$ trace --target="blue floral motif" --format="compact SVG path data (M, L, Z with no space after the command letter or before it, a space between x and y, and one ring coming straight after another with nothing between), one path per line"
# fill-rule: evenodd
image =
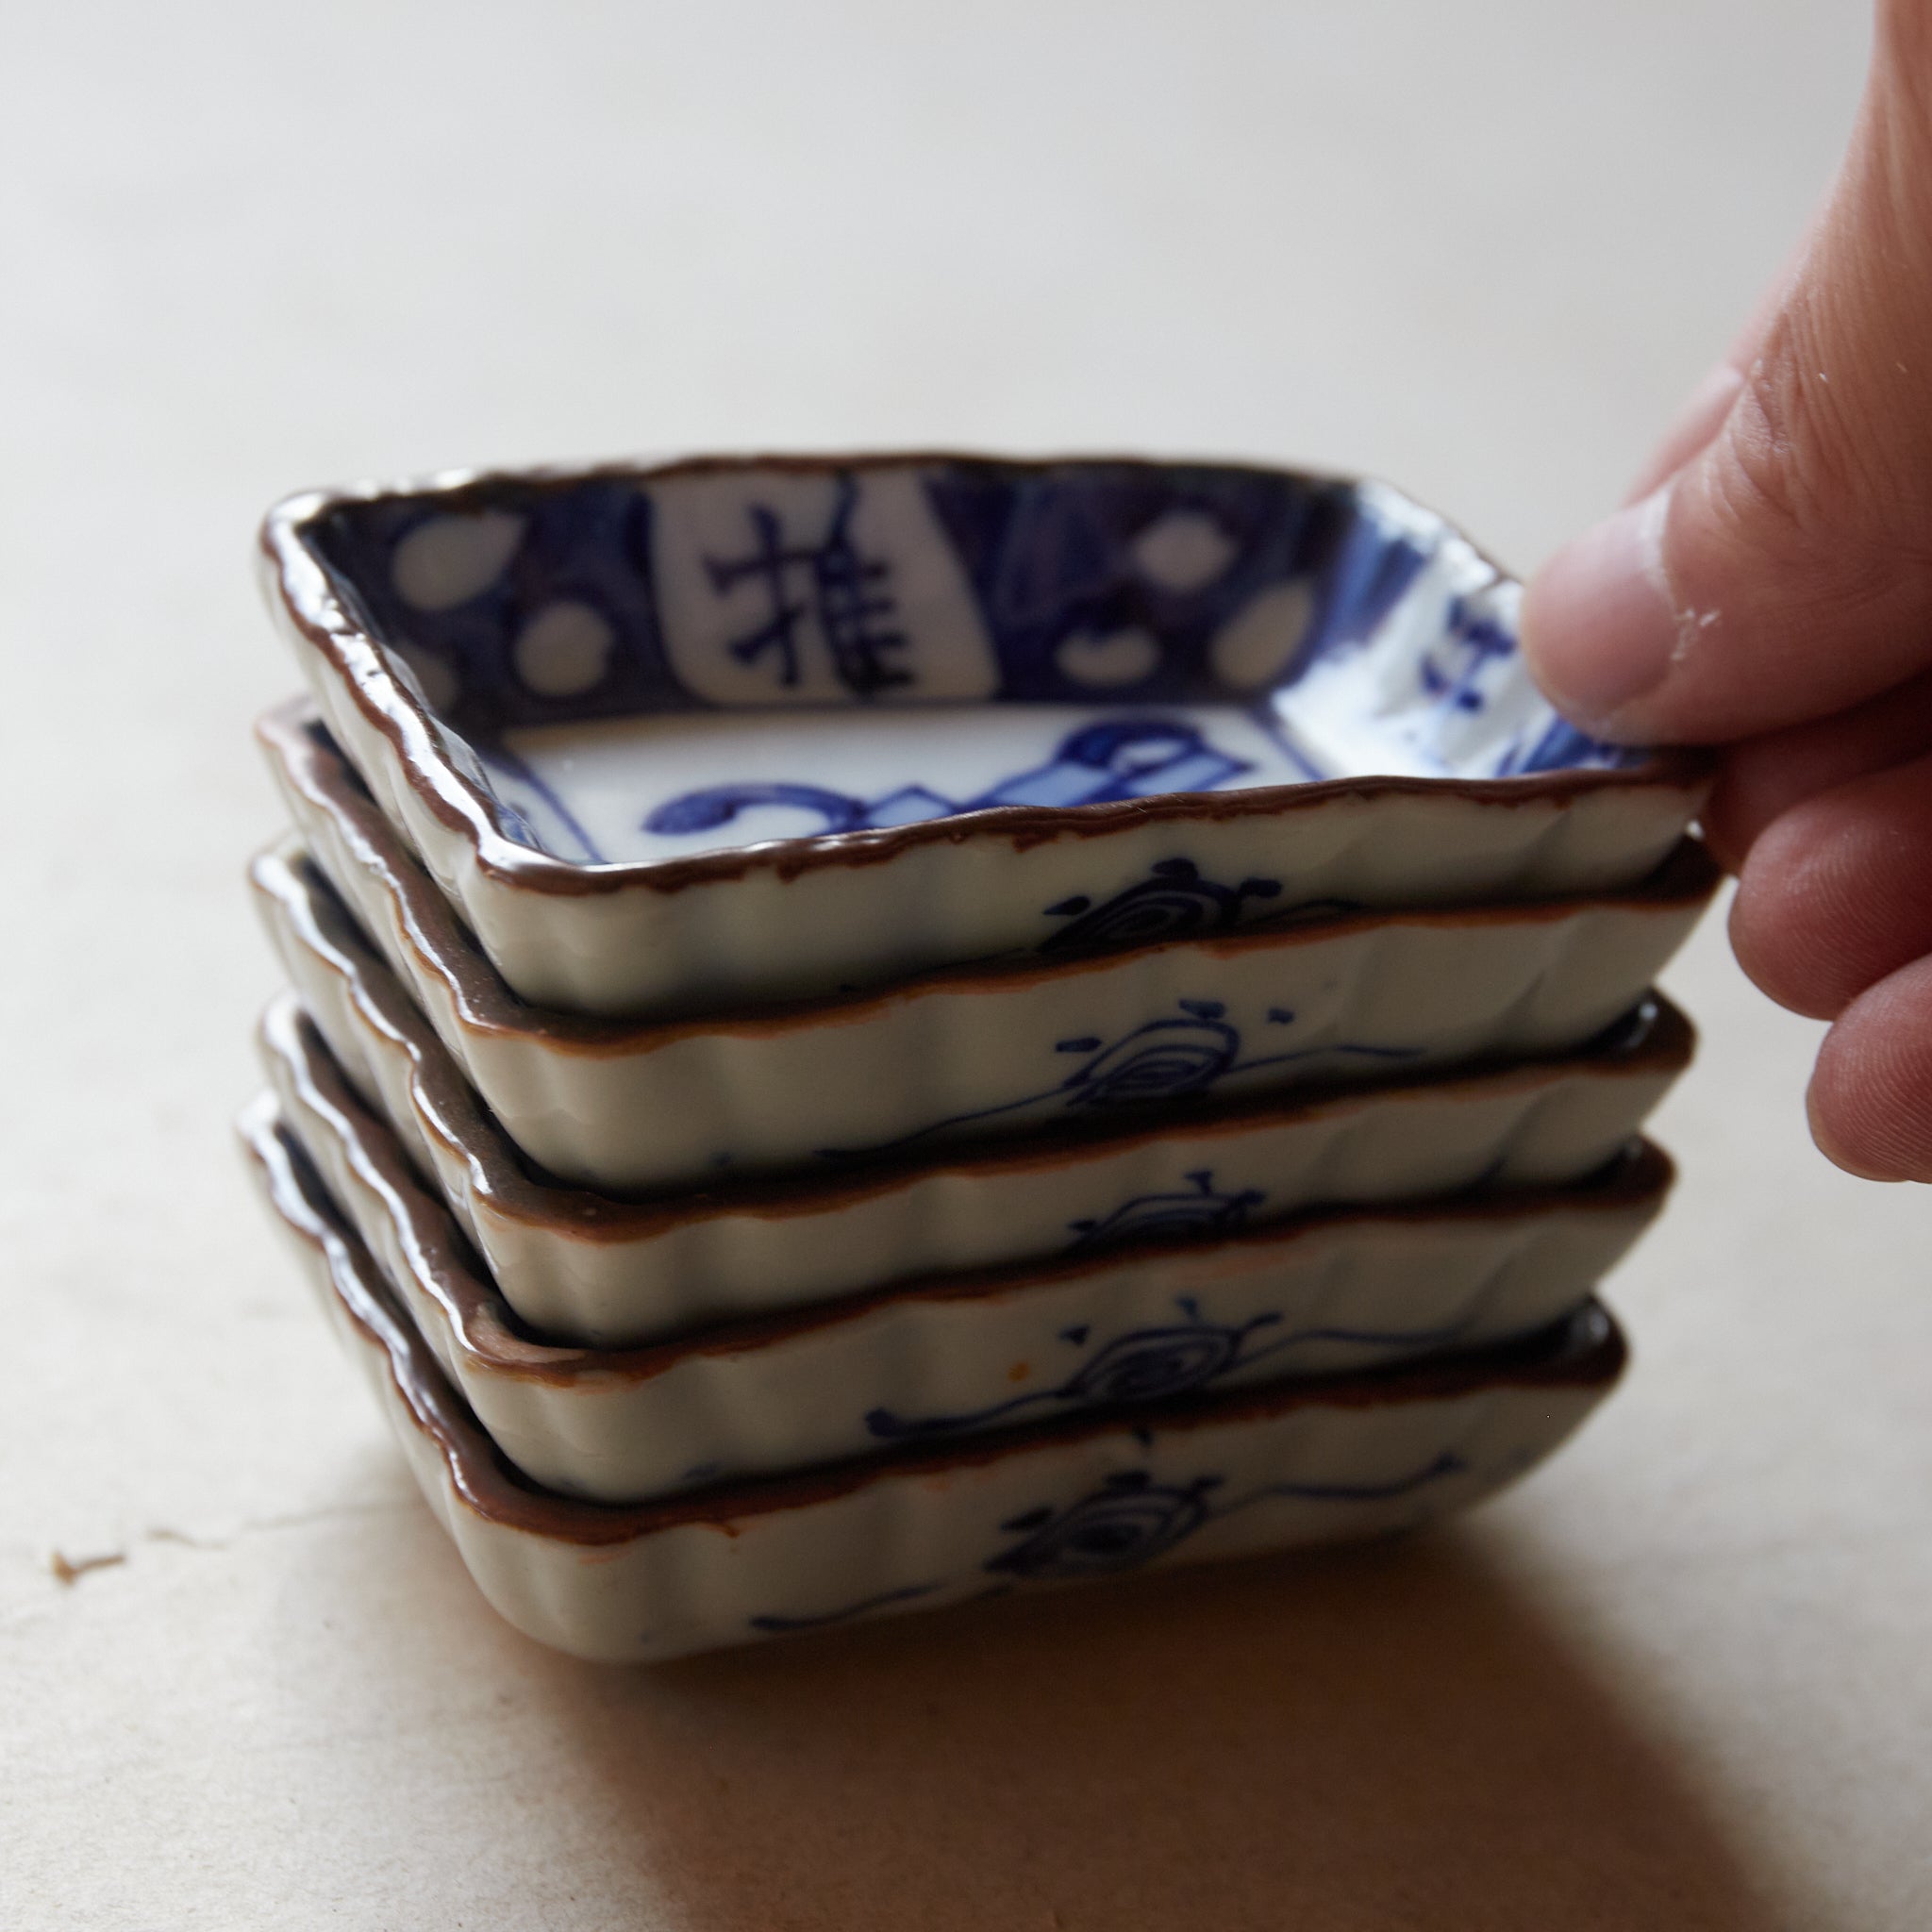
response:
M880 1441L907 1441L979 1428L1027 1410L1055 1406L1074 1408L1146 1403L1194 1391L1258 1363L1321 1341L1404 1353L1446 1347L1458 1341L1469 1324L1463 1321L1424 1329L1377 1330L1322 1324L1280 1332L1286 1311L1270 1309L1235 1325L1204 1320L1194 1296L1175 1297L1181 1322L1130 1330L1112 1339L1057 1384L963 1413L907 1418L889 1408L875 1407L864 1417L868 1432ZM1062 1332L1060 1340L1079 1348L1087 1345L1091 1328L1082 1324ZM1268 1340L1255 1346L1252 1338L1273 1329Z
M969 580L1000 653L1004 697L1059 703L1088 695L1067 673L1063 647L1071 639L1141 632L1158 641L1158 655L1136 687L1136 695L1156 702L1192 702L1199 693L1247 702L1253 693L1225 686L1216 674L1214 641L1258 597L1282 585L1306 581L1317 591L1317 615L1305 646L1311 657L1328 635L1366 636L1399 597L1426 558L1418 545L1364 510L1348 488L1309 478L1288 490L1262 473L1199 465L1146 466L1095 462L1027 472L998 465L954 463L928 473L927 497ZM1224 558L1205 578L1178 583L1147 570L1142 541L1163 519L1178 514L1216 531L1226 546Z
M1215 1191L1212 1169L1191 1171L1182 1177L1191 1185L1188 1189L1135 1196L1100 1219L1083 1219L1068 1224L1077 1238L1068 1252L1079 1253L1133 1241L1184 1237L1206 1239L1237 1231L1246 1224L1249 1211L1266 1199L1263 1191L1248 1189L1227 1194Z
M1210 1524L1273 1500L1342 1504L1386 1502L1419 1493L1438 1482L1467 1473L1469 1466L1454 1450L1444 1450L1416 1471L1378 1483L1269 1483L1231 1501L1216 1497L1227 1488L1224 1474L1205 1473L1187 1482L1157 1483L1145 1470L1117 1471L1070 1506L1042 1505L1007 1519L999 1528L1022 1541L984 1559L980 1572L999 1580L977 1595L996 1596L1019 1584L1075 1582L1128 1572L1158 1561ZM753 1615L747 1627L765 1636L800 1633L832 1626L941 1592L953 1579L938 1579L894 1589L823 1613Z
M709 787L678 795L653 809L642 822L645 831L669 837L716 829L758 807L781 807L815 812L831 833L894 826L982 809L1014 806L1058 808L1114 802L1167 791L1211 790L1252 767L1247 762L1214 748L1197 726L1181 720L1144 717L1096 721L1064 736L1048 763L1010 776L968 798L950 798L921 785L903 786L872 800L809 785L757 781ZM1278 885L1250 882L1249 891L1279 891Z
M1153 865L1150 875L1096 907L1089 897L1077 894L1046 908L1047 916L1070 920L1036 949L1042 954L1071 954L1130 946L1231 928L1242 920L1247 902L1274 900L1282 891L1279 880L1252 876L1230 888L1202 877L1192 860L1178 857Z
M1225 1008L1219 1002L1182 1002L1183 1015L1148 1022L1094 1055L1060 1086L1068 1108L1096 1108L1182 1096L1211 1087L1234 1068L1240 1054L1242 1035L1221 1017Z
M1422 1048L1350 1041L1243 1057L1241 1031L1225 1019L1225 1002L1182 999L1176 1014L1146 1022L1108 1044L1098 1036L1075 1036L1058 1042L1058 1053L1085 1055L1080 1066L1055 1085L1005 1103L955 1115L867 1148L819 1148L816 1158L839 1160L902 1148L936 1134L1055 1102L1069 1110L1096 1112L1199 1096L1231 1076L1324 1057L1400 1060L1415 1058ZM1296 1018L1291 1009L1270 1008L1267 1017L1271 1025L1291 1026Z
M1214 1503L1213 1492L1226 1486L1223 1475L1201 1475L1185 1486L1156 1484L1144 1470L1108 1475L1099 1489L1060 1511L1045 1506L1008 1520L1002 1527L1009 1533L1024 1533L1023 1542L986 1560L985 1570L1034 1582L1072 1581L1139 1568L1159 1559L1207 1525L1270 1500L1371 1502L1393 1500L1466 1471L1468 1465L1456 1453L1446 1450L1420 1470L1387 1482L1361 1484L1270 1484L1232 1502Z
M1236 1326L1203 1321L1193 1297L1176 1298L1184 1322L1129 1331L1108 1342L1061 1383L963 1414L908 1419L881 1407L867 1412L867 1430L877 1439L899 1441L976 1428L1028 1408L1056 1404L1075 1407L1146 1402L1201 1388L1242 1363L1249 1336L1282 1321L1280 1312L1269 1311ZM1085 1325L1063 1332L1061 1339L1083 1346L1091 1331Z
M1184 1541L1211 1519L1207 1496L1225 1479L1217 1475L1203 1476L1183 1487L1155 1484L1143 1470L1108 1475L1100 1489L1059 1512L1044 1507L1009 1520L1001 1526L1009 1533L1025 1532L1023 1542L985 1562L987 1572L1008 1574L1028 1581L1062 1581L1108 1574L1147 1564Z
M1224 1326L1193 1320L1182 1324L1139 1330L1118 1338L1100 1352L1058 1391L1068 1402L1084 1405L1144 1402L1192 1390L1226 1373L1240 1361L1243 1343L1252 1332L1280 1322L1280 1314L1270 1312L1239 1326Z

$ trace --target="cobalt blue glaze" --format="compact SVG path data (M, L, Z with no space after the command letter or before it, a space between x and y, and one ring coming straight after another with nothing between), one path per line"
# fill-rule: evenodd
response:
M1061 650L1070 641L1140 633L1152 641L1143 672L1108 689L1108 699L1135 706L1232 701L1255 708L1265 693L1227 687L1215 673L1209 646L1232 619L1275 587L1303 585L1314 602L1298 657L1270 687L1279 691L1307 666L1369 636L1416 579L1431 554L1411 530L1365 512L1351 483L1231 466L1093 461L1039 465L944 457L917 463L930 525L949 547L996 659L998 699L1094 705L1097 692L1064 671ZM368 631L448 672L451 692L441 713L460 735L493 752L506 730L546 724L710 707L675 667L653 559L654 478L603 473L545 481L499 477L465 491L338 501L317 524L313 540L341 596ZM702 553L703 580L744 615L721 649L776 701L820 671L855 705L903 694L911 683L901 560L869 553L853 522L869 466L820 469L831 480L830 509L810 524L752 494L729 535ZM484 588L443 609L412 607L391 580L397 545L430 519L490 508L524 519L512 557ZM587 607L610 625L614 641L594 682L563 695L533 689L518 676L513 642L531 615L562 600ZM1514 639L1483 610L1454 612L1424 689L1448 706L1479 709L1482 664L1514 651ZM1036 774L1025 802L1058 803L1136 796L1151 774L1108 789L1110 753L1068 742L1057 774ZM1205 574L1151 572L1133 547L1161 518L1197 518L1225 551ZM1510 774L1619 761L1625 756L1557 724L1505 755ZM904 823L889 804L826 797L829 827ZM1160 790L1201 789L1217 754L1203 746L1201 771L1169 770ZM969 808L987 800L900 800L915 816Z
M1424 553L1354 518L1348 486L1207 467L1077 464L1043 471L991 461L957 459L939 464L926 488L934 513L955 546L1000 659L1001 697L1089 704L1095 693L1056 669L1057 647L1084 629L1144 626L1164 645L1156 670L1114 697L1137 702L1227 699L1207 662L1207 644L1227 618L1268 585L1325 575L1328 605L1313 639L1363 636L1413 578ZM399 541L447 506L411 497L344 504L317 531L320 551L376 636L405 641L462 673L449 723L484 742L517 725L688 708L702 703L680 683L664 649L652 577L650 498L633 483L607 476L545 487L506 481L488 501L527 519L527 530L501 581L452 609L425 611L406 605L390 581L390 560ZM831 523L810 542L782 530L775 510L752 506L739 550L704 559L715 586L758 581L769 591L760 618L731 644L734 658L767 671L775 695L797 682L808 626L836 657L840 684L860 701L898 689L891 571L858 551L847 527L855 480L846 473ZM557 699L527 690L515 675L510 644L523 617L563 597L590 605L613 624L619 641L605 681L589 692ZM1234 561L1208 585L1189 593L1166 590L1133 568L1128 545L1158 516L1179 508L1208 513L1236 547Z
M1153 1561L1196 1532L1211 1519L1208 1495L1225 1481L1219 1475L1199 1476L1186 1486L1155 1484L1144 1471L1132 1471L1108 1476L1099 1489L1059 1511L1044 1506L1008 1520L1001 1528L1024 1537L1019 1544L988 1559L984 1568L1032 1581L1067 1580L1115 1573Z

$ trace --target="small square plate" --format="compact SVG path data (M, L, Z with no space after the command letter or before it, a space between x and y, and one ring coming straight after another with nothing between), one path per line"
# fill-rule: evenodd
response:
M1594 1302L1560 1328L1509 1350L1380 1373L1114 1410L661 1503L620 1506L576 1501L530 1485L485 1435L265 1099L242 1123L254 1172L350 1355L368 1374L422 1490L487 1598L509 1623L538 1641L593 1660L646 1661L1024 1590L1106 1579L1141 1569L1404 1531L1468 1507L1524 1474L1557 1447L1614 1385L1626 1357L1620 1331Z
M1686 1018L1662 999L1644 1006L1625 1027L1577 1055L1375 1089L1308 1093L1058 1143L996 1143L927 1163L890 1163L841 1177L721 1185L666 1197L624 1199L566 1185L531 1167L481 1103L408 992L308 866L271 854L252 873L259 909L314 1026L363 1103L382 1113L457 1215L519 1319L546 1335L593 1348L638 1344L722 1322L771 1315L923 1277L1090 1259L1134 1241L1213 1241L1318 1208L1367 1207L1485 1186L1529 1189L1574 1183L1612 1163L1692 1057L1694 1035Z
M502 1452L535 1481L560 1492L612 1502L644 1500L1104 1407L1476 1351L1549 1328L1574 1312L1659 1211L1672 1172L1666 1157L1646 1143L1583 1185L1306 1214L1206 1239L1124 1241L1051 1261L920 1281L635 1349L587 1349L546 1340L522 1324L386 1124L361 1103L291 999L264 1017L261 1053L286 1124L382 1271L385 1280Z
M1017 951L1049 957L1229 927L1311 902L1381 908L1614 889L1646 875L1686 828L1707 783L1699 755L1628 753L1584 739L1542 703L1514 650L1518 587L1441 519L1383 485L1231 464L879 456L738 459L454 477L290 499L263 525L270 594L335 736L515 991L537 1004L597 1013L666 1016L829 992Z
M931 973L886 991L677 1022L619 1021L530 1008L502 979L311 717L285 709L258 729L311 856L399 975L508 1134L537 1163L574 1181L618 1190L702 1185L744 1174L840 1173L876 1158L931 1158L962 1141L1050 1131L1058 1138L1105 1131L1152 1108L1223 1106L1275 1091L1409 1079L1456 1065L1573 1050L1628 1012L1697 920L1720 875L1703 848L1689 841L1644 885L1609 894L1485 907L1283 918L1220 935L1176 938L1065 963L1027 961Z

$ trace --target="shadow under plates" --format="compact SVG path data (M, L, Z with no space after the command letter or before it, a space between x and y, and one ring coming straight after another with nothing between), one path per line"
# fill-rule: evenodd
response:
M1615 1663L1591 1659L1491 1554L1480 1525L1355 1551L1257 1560L904 1619L649 1669L602 1669L550 1656L502 1629L504 1658L580 1792L594 1791L599 1875L565 1852L574 1905L601 1924L588 1884L631 1923L698 1928L1278 1928L1481 1927L1483 1932L1670 1925L1674 1932L1763 1932L1774 1924L1738 1851L1640 1710L1642 1686L1618 1687Z

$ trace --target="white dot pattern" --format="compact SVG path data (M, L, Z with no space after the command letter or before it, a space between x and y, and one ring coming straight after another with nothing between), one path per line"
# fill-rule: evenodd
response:
M1237 545L1212 518L1203 511L1180 509L1160 516L1133 541L1132 552L1137 568L1146 578L1169 590L1184 593L1199 591L1222 576L1235 558Z
M595 687L606 675L615 637L610 622L591 605L577 601L560 601L544 607L528 621L517 638L512 651L517 676L527 689L542 696L563 697L580 694Z
M1239 690L1256 690L1270 685L1287 672L1305 640L1312 613L1312 596L1306 582L1291 582L1264 590L1243 607L1215 637L1209 649L1213 670L1223 685Z
M523 539L525 520L508 512L493 510L475 514L435 517L412 529L397 545L391 561L391 581L399 596L413 608L429 612L456 608L489 590L504 574Z

